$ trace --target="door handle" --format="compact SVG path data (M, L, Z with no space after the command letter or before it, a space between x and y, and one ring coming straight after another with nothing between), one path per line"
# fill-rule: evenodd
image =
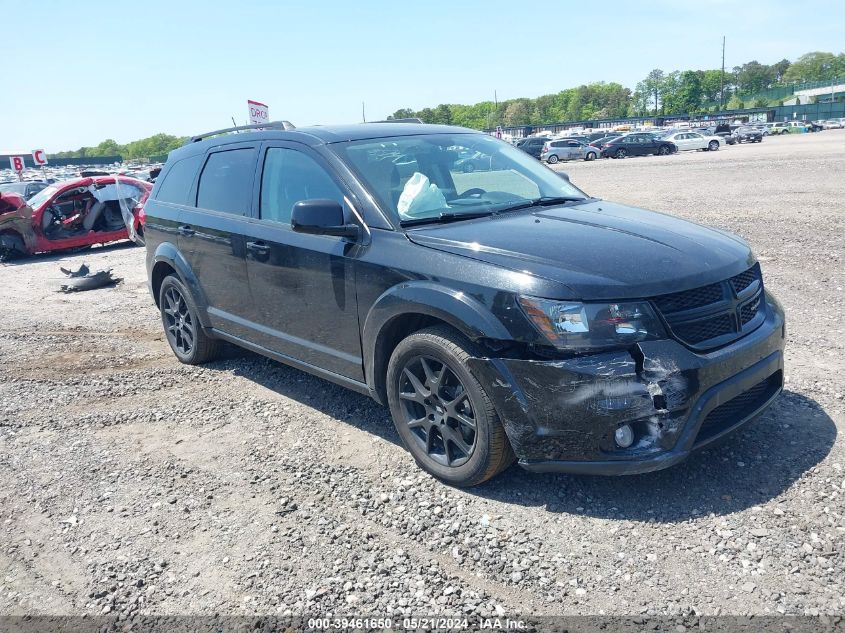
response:
M192 226L187 225L183 225L178 228L178 231L181 235L188 236L194 235L196 232L195 230L190 227Z
M259 241L260 242L247 242L246 246L248 250L263 254L267 253L270 249L270 246L263 242Z

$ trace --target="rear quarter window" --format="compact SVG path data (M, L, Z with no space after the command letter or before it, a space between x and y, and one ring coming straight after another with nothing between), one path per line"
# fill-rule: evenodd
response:
M155 199L159 201L183 205L188 203L188 196L202 161L203 156L200 154L177 161L165 174L156 194Z

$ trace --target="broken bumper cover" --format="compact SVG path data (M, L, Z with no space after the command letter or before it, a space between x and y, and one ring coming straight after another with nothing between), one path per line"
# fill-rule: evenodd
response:
M730 345L705 353L695 353L674 340L643 342L630 351L623 350L561 360L534 360L474 358L467 362L490 395L521 466L533 471L615 475L642 473L667 468L685 459L691 452L712 443L733 432L760 414L782 390L785 331L784 315L777 301L768 294L766 320L754 331ZM630 448L618 448L613 439L615 430L625 423L632 426L636 439Z

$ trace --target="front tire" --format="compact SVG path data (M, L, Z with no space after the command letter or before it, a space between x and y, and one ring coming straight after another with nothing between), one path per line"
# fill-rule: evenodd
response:
M587 152L585 159L587 161L592 161L596 159L598 155L594 152Z
M400 342L392 354L388 367L386 381L388 401L395 427L405 446L422 469L449 484L461 487L478 485L506 469L515 459L503 427L486 392L465 364L469 358L483 356L483 352L453 329L445 326L435 326L412 334Z
M669 147L664 145L665 146L660 146L658 149L658 153L660 156L664 156L669 155L671 151Z
M708 150L711 151L716 151L718 150L720 145L718 141L710 141L708 145Z
M163 280L159 293L159 304L162 321L168 343L179 361L185 364L195 365L211 361L219 354L220 341L209 337L204 331L197 316L197 309L186 287L175 275L169 275Z

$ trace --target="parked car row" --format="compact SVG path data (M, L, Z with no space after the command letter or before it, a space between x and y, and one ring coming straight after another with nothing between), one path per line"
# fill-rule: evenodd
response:
M746 143L762 143L764 136L816 131L823 129L841 129L845 121L837 120L816 122L794 121L771 123L749 123L738 125L723 123L711 126L691 128L650 128L633 131L600 131L559 136L543 135L532 136L516 141L516 147L538 159L551 164L567 160L594 160L598 158L623 158L629 156L652 155L667 155L682 151L718 151L722 146Z

